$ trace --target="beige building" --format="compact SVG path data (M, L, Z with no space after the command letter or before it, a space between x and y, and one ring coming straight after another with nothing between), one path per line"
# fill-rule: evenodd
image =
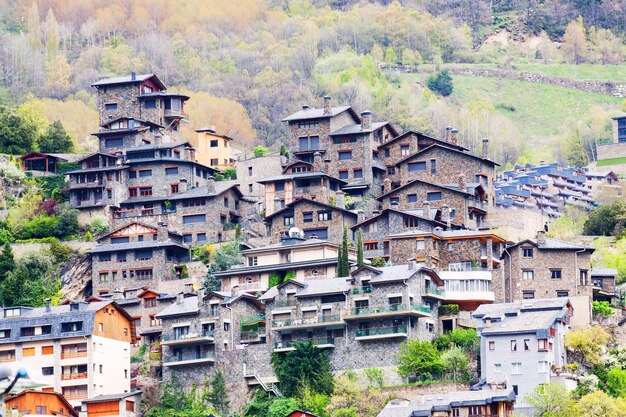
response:
M113 301L92 303L78 302L52 307L48 305L40 308L18 307L0 309L0 363L16 362L28 368L35 374L41 374L40 380L48 382L49 386L42 389L60 393L75 407L79 406L82 400L100 395L131 391L130 358L130 349L135 340L135 330L132 318Z
M200 164L221 170L234 166L235 160L232 154L233 151L232 144L233 139L225 135L219 134L212 128L202 128L197 130L197 142L196 159Z

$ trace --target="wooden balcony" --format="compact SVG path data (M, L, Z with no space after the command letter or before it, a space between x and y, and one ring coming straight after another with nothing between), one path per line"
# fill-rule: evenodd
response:
M84 351L64 352L61 353L61 359L67 359L74 358L85 357L87 356L87 352L86 350Z
M0 363L15 362L15 357L0 357Z
M81 400L87 399L88 395L87 392L83 392L85 393L69 394L63 394L63 395L68 401L72 401Z
M61 380L65 381L68 380L86 379L88 377L88 373L87 372L84 372L80 373L65 373L61 375Z

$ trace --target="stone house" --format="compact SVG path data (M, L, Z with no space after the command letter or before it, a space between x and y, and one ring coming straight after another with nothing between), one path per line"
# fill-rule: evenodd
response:
M409 131L388 140L379 145L379 155L388 169L388 175L394 175L395 171L393 167L401 160L435 144L452 148L466 153L468 149L461 146L455 140L450 137L450 131L448 128L445 140L433 138L421 132Z
M97 245L92 248L90 252L92 259L92 285L94 294L105 294L119 288L127 288L138 287L146 285L158 290L161 281L176 280L183 286L185 281L185 269L184 264L189 261L189 247L182 243L182 235L169 231L166 226L155 227L135 222L119 228L97 239Z
M234 166L235 160L232 146L233 138L216 132L213 128L203 128L195 130L198 134L196 140L196 159L200 164L211 167L215 169L222 170Z
M559 375L566 372L567 354L564 344L564 338L569 329L570 319L574 309L567 298L550 298L544 299L525 300L502 304L482 304L473 314L480 337L480 366L481 378L488 384L505 384L513 389L518 397L516 409L528 407L524 400L524 396L533 391L539 384L564 383L564 379Z
M545 237L545 231L538 231L536 239L527 239L505 248L502 253L505 288L502 301L509 302L538 298L568 297L572 300L580 297L585 298L588 310L593 293L593 283L590 275L591 269L591 256L594 251L592 247L570 243ZM582 308L576 308L581 313Z
M611 302L618 294L616 291L616 284L615 280L618 275L616 268L592 268L590 273L593 290L593 301L606 301Z
M235 167L237 171L237 181L240 185L241 191L245 197L254 201L257 203L257 212L260 213L266 209L265 200L265 186L258 182L263 179L281 175L283 172L283 164L286 163L286 158L279 155L269 155L269 156L257 158L246 158L242 156L236 163ZM273 201L270 206L273 207Z
M44 153L44 152L31 151L18 158L19 163L22 170L31 172L34 175L52 175L57 174L57 169L59 164L71 162L75 162L81 158L81 155L77 154Z
M447 224L441 220L441 212L436 209L429 209L427 214L423 210L403 210L397 209L395 205L394 208L387 208L381 211L375 211L372 217L363 220L351 227L353 241L357 242L357 232L361 230L364 248L364 254L365 258L381 257L387 260L390 254L390 245L387 236L398 233L402 233L408 229L415 229L425 231L433 231L437 226L443 229L447 229Z
M336 198L336 192L348 183L346 181L333 177L324 172L320 162L316 165L300 161L298 161L285 167L281 175L273 176L257 181L265 187L265 194L264 204L266 217L282 209L287 205L300 198L306 198L324 203L329 204ZM321 155L317 152L314 157L320 161Z
M248 249L241 252L244 259L244 265L213 274L222 281L222 291L229 291L236 286L239 290L254 293L266 291L269 287L269 279L272 274L280 274L283 278L288 273L292 273L296 280L303 281L330 278L334 278L336 273L339 245L325 240L315 239L306 239L293 230L290 234L282 236L280 243L256 248ZM355 261L355 252L353 248L349 248L350 261Z
M293 201L280 210L276 211L264 219L268 229L266 234L275 242L279 242L281 236L287 234L291 228L295 227L303 231L304 237L309 238L315 235L318 239L327 240L339 244L343 238L344 228L349 228L357 223L358 214L344 208L343 198L344 194L339 190L336 194L335 206L304 197Z
M436 291L443 283L434 271L418 267L414 264L380 268L364 267L353 272L349 278L338 278L303 281L291 280L271 289L260 298L266 305L268 328L272 343L269 347L275 352L294 350L292 344L297 341L312 341L319 349L330 349L329 357L333 370L358 369L395 365L394 353L398 352L401 341L416 339L429 340L436 334L437 310L440 297Z
M463 177L459 177L459 184L453 185L443 185L416 179L391 190L389 179L385 179L386 188L384 194L377 198L384 208L394 206L403 210L420 210L427 211L434 208L440 210L443 217L443 221L452 225L463 227L478 228L484 223L487 211L487 207L483 200L486 196L483 186L476 184L464 184Z

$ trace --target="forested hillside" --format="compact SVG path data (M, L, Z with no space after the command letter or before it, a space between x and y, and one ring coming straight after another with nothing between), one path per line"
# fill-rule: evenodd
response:
M492 138L492 157L506 163L547 157L533 144L548 144L548 156L580 164L593 159L592 143L608 138L607 117L619 111L623 98L580 93L563 103L558 98L570 89L534 87L540 90L536 99L518 101L527 86L509 86L510 82L452 77L456 88L450 96L443 99L426 88L426 77L407 78L385 68L396 65L431 66L436 70L447 64L518 69L525 65L535 71L576 72L568 66L586 63L585 79L605 80L625 71L617 65L623 63L626 1L531 0L523 1L415 0L395 1L307 0L275 1L241 0L234 2L218 0L90 0L0 0L0 103L15 106L41 131L58 119L83 152L95 148L89 134L98 128L91 83L100 77L124 74L154 72L174 89L190 95L187 135L192 138L192 130L209 124L239 140L240 146L250 149L258 143L276 147L284 138L284 127L279 120L303 104L317 104L321 95L330 94L335 102L351 103L357 110L372 109L378 119L388 119L404 129L412 128L438 134L444 125L457 124L470 148L484 136ZM543 104L536 112L522 108ZM511 96L505 99L496 95L503 90ZM549 118L553 106L559 117Z

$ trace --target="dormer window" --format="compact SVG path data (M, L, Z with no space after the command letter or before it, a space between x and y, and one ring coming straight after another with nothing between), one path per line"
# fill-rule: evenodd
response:
M20 308L10 308L4 310L4 316L5 318L12 317L20 316L21 315L21 311Z
M153 92L153 88L151 86L145 85L144 84L143 89L144 94L147 93L151 93Z

